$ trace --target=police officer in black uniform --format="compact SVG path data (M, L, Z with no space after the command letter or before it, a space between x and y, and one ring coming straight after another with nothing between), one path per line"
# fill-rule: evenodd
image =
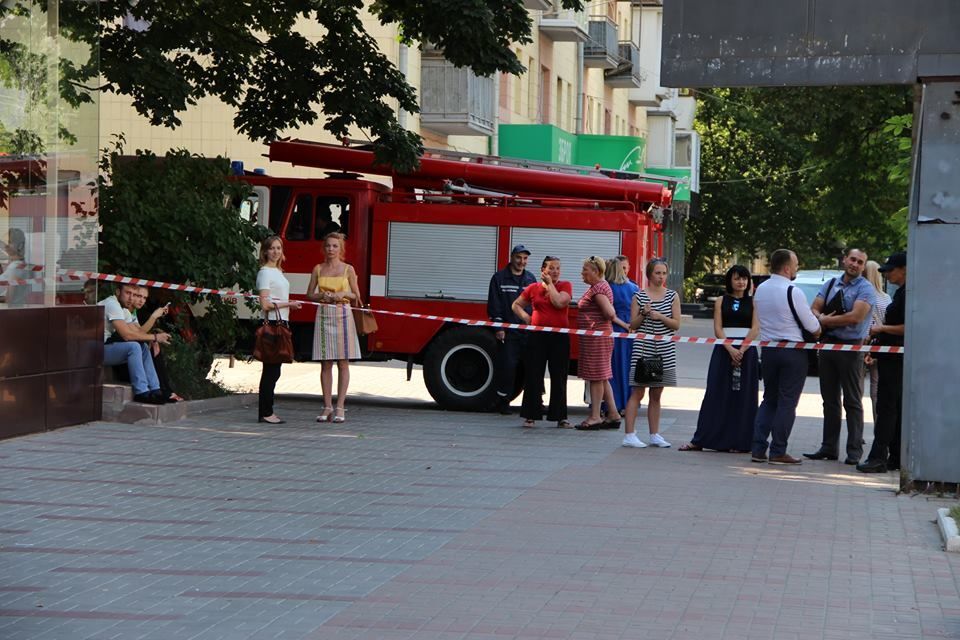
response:
M525 268L531 252L523 244L514 246L511 252L510 263L493 275L490 282L487 305L489 319L493 321L520 324L520 319L513 313L511 308L514 301L527 286L536 282L535 276ZM511 413L509 403L514 394L515 377L518 364L526 342L526 332L519 330L506 330L498 329L495 333L499 346L497 353L495 380L498 399L497 410L502 414L507 415Z
M866 461L856 466L858 470L865 473L881 473L900 468L903 373L903 354L877 354L876 358L879 377L878 386L878 403L873 445ZM906 290L906 251L891 255L879 270L889 282L899 286L885 312L884 322L870 328L870 334L877 344L885 346L902 346L904 341Z

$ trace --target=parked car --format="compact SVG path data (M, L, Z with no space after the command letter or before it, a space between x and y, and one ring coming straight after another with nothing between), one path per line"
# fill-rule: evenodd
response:
M725 284L725 278L723 274L706 274L698 285L695 291L695 302L702 304L709 309L712 309L716 301L723 296L726 291Z

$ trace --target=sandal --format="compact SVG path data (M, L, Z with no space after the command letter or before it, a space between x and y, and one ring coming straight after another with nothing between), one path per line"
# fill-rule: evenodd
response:
M344 412L345 414L346 409L342 408L337 408L333 417L332 420L333 423L345 423L345 417Z
M572 424L567 420L560 420L557 424L557 428L562 429L569 429L574 428Z
M184 398L175 393L171 393L167 400L168 403L172 403L183 402Z
M591 423L585 420L580 423L576 425L575 429L580 430L592 431L601 430L603 422L599 422Z
M678 448L679 451L702 451L703 447L689 443L685 443Z
M616 420L605 420L600 423L600 429L619 429L622 422L621 418Z
M316 417L316 422L321 423L329 422L334 411L332 407L325 407L322 413Z
M528 419L523 422L522 427L525 428L534 428L535 426L535 420L529 419Z

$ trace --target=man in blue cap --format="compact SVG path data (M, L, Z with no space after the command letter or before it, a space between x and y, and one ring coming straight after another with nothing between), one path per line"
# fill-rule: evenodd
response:
M531 252L524 245L520 244L513 247L509 264L493 275L490 282L487 305L489 319L493 321L520 324L520 319L512 312L512 304L526 287L536 282L535 276L525 268ZM518 364L526 342L526 332L519 330L508 330L498 329L495 333L499 346L497 353L495 380L497 396L497 410L502 414L507 415L511 413L509 403L514 394L515 377Z
M874 441L866 461L856 466L858 470L864 473L882 473L900 468L903 372L903 354L877 354L876 358L879 377L877 418L874 430ZM870 327L870 334L876 344L884 346L902 346L904 342L906 291L906 271L907 257L906 252L899 252L890 256L879 269L887 281L899 286L886 310L883 323Z

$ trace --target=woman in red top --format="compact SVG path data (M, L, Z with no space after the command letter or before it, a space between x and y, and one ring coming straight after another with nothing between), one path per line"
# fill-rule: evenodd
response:
M590 416L575 428L582 430L596 430L602 428L619 428L622 419L616 408L612 387L609 381L612 376L611 364L614 337L584 336L580 338L578 366L578 376L589 384L591 404ZM613 290L604 278L606 264L602 258L592 256L583 262L581 274L583 280L589 287L578 302L578 328L599 331L612 331L612 323L629 330L629 325L617 317L613 304ZM604 399L610 409L605 421L601 416L601 403Z
M525 420L523 427L530 428L535 427L535 421L543 418L541 398L543 392L545 367L550 370L550 400L545 419L557 422L557 428L572 428L567 419L566 382L568 376L570 343L569 335L545 332L530 332L528 341L525 368L525 381L521 415ZM528 286L513 303L512 310L524 323L540 326L568 328L568 306L572 297L572 286L570 282L560 280L560 261L555 256L545 256L541 270L541 282ZM532 315L526 312L526 307L532 307Z

